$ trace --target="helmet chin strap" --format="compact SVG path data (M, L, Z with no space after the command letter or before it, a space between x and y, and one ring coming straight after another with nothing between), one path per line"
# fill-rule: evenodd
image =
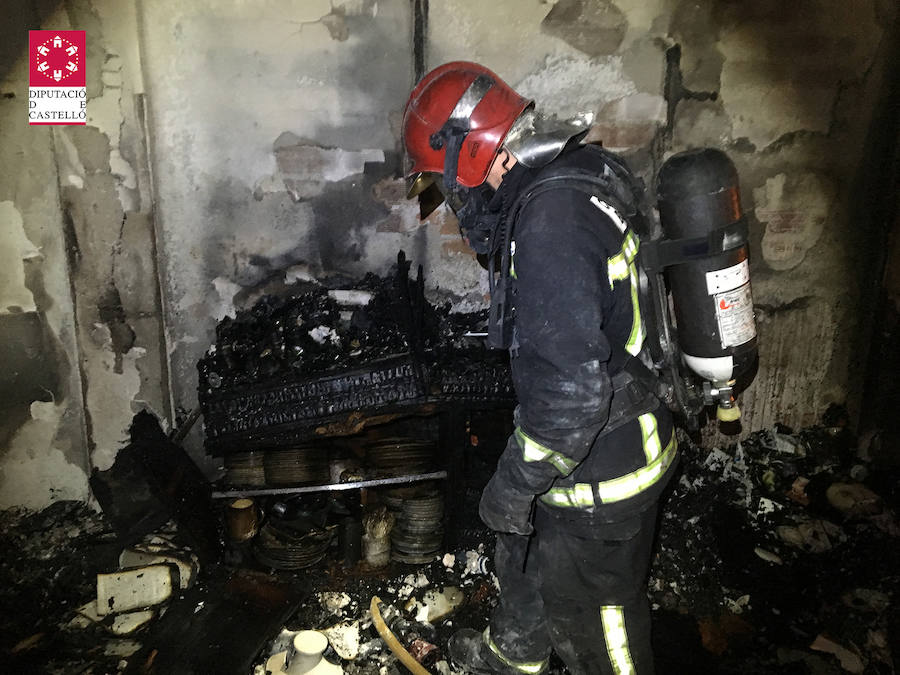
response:
M439 150L443 148L445 152L444 159L443 182L448 191L454 193L463 188L457 182L459 154L466 136L471 129L471 117L476 107L494 84L494 79L482 74L476 77L461 96L447 120L439 130L430 136L429 143L432 149Z
M445 152L444 158L443 183L448 192L456 194L465 189L457 182L458 163L459 155L464 141L469 131L467 120L465 128L461 128L454 125L449 126L449 120L439 133L441 137L441 144Z

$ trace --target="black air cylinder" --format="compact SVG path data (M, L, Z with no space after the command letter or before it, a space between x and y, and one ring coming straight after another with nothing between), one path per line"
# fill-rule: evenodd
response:
M750 284L746 230L736 226L742 218L737 171L732 162L723 152L713 149L699 149L679 153L668 159L659 170L657 189L658 205L664 240L681 240L681 248L692 260L672 265L666 269L666 277L672 298L679 344L687 366L705 380L722 384L751 370L756 358L756 333ZM707 250L708 256L695 257Z

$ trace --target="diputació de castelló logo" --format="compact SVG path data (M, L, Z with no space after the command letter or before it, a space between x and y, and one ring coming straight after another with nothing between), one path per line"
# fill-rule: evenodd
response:
M30 125L86 124L87 118L86 91L86 31L41 31L29 31L29 95L28 116Z

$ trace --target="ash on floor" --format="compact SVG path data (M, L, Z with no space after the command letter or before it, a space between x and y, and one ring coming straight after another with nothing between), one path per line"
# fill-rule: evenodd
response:
M897 595L900 566L897 465L887 462L871 437L858 442L845 428L820 426L795 433L785 427L759 432L733 447L708 450L684 441L682 466L661 513L660 531L648 591L653 606L655 650L659 675L687 673L733 674L776 673L892 673L900 627ZM311 628L326 631L332 642L325 656L339 661L347 673L362 675L404 672L373 627L368 604L378 595L386 619L401 640L413 645L430 672L453 672L445 653L448 636L461 627L483 628L498 595L492 568L493 536L477 522L478 483L486 476L484 459L468 490L456 546L426 565L414 566L393 562L383 570L346 569L332 559L309 570L271 573L300 580L311 589L308 598L257 656L255 673L263 673L267 658L286 649L294 632ZM94 595L95 575L113 568L121 550L102 516L81 505L63 501L38 514L4 513L0 522L0 596L6 609L0 616L0 638L5 660L16 673L110 673L126 669L129 650L139 646L142 632L124 639L111 636L102 625L75 629L70 622L77 608ZM445 617L435 617L442 604L453 608ZM567 672L554 659L551 673Z

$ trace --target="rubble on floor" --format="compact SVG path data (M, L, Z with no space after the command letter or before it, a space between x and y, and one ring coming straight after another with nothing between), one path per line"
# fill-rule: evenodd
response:
M684 460L660 516L661 528L649 582L658 673L765 674L893 673L900 627L897 593L900 564L897 468L842 428L817 427L797 432L782 427L757 433L730 448L704 449L683 441ZM197 570L196 561L158 538L124 548L104 516L73 502L60 502L39 513L0 513L0 598L9 610L0 615L0 649L12 672L102 674L133 670L136 661L147 662L148 641L179 635L181 623L203 615L219 595L205 569ZM239 564L255 567L258 580L283 580L307 590L277 605L286 614L268 630L268 641L245 672L262 675L271 657L288 652L300 630L320 631L329 641L323 657L352 675L385 675L405 672L372 623L370 602L377 595L385 622L409 654L433 673L455 673L445 654L447 639L459 627L484 628L498 595L492 570L493 535L477 523L478 480L467 482L464 516L452 550L440 550L427 565L410 565L395 561L372 569L363 559L347 567L336 541L323 560L310 568L291 571L264 569L251 557L226 559L215 567ZM170 571L171 600L165 613L148 606L104 620L96 606L97 578L124 568L161 565ZM563 665L553 658L550 673L565 673ZM239 616L222 610L215 619ZM234 626L231 635L241 636L242 626Z
M649 588L653 604L656 635L681 617L696 617L700 622L701 641L705 650L735 661L733 668L719 672L893 673L900 622L897 593L900 588L900 521L897 514L900 495L897 466L873 465L868 446L860 443L844 427L816 427L796 433L784 427L760 432L727 449L703 449L685 442L681 474L670 493L661 518L658 546L652 566ZM833 655L823 659L812 651Z
M893 673L900 616L895 600L900 574L897 467L876 466L845 429L817 427L797 433L782 427L760 432L729 448L703 449L683 439L684 459L680 476L671 488L661 515L661 529L648 587L654 613L655 650L660 674L693 673ZM484 583L491 574L492 537L488 532L469 529L469 543L480 542L477 549L447 553L415 574L354 582L330 577L322 583L340 585L340 608L332 594L319 595L321 608L303 607L287 631L314 628L333 636L335 629L353 631L354 650L335 649L350 673L405 672L373 630L365 601L375 594L389 604L389 614L398 617L405 645L433 644L438 653L430 672L456 672L441 656L449 635L459 627L484 628L496 598L496 585ZM464 596L462 613L431 622L421 602L440 593L455 592L456 582ZM566 671L554 658L550 672ZM482 582L473 585L472 570ZM347 664L348 652L357 655Z
M343 664L344 672L360 675L405 671L397 663L397 659L374 626L369 604L374 596L380 599L382 616L389 629L416 660L438 671L454 672L442 649L450 635L458 628L476 624L484 626L497 593L497 580L486 564L470 566L468 560L488 561L486 543L481 543L477 548L437 557L430 563L416 567L393 562L382 574L367 576L348 575L348 571L333 565L318 581L326 588L333 586L341 590L320 590L298 611L260 660L253 675L266 675L265 664L270 663L271 656L284 652L295 636L304 630L318 630L328 637L329 645L324 657Z

